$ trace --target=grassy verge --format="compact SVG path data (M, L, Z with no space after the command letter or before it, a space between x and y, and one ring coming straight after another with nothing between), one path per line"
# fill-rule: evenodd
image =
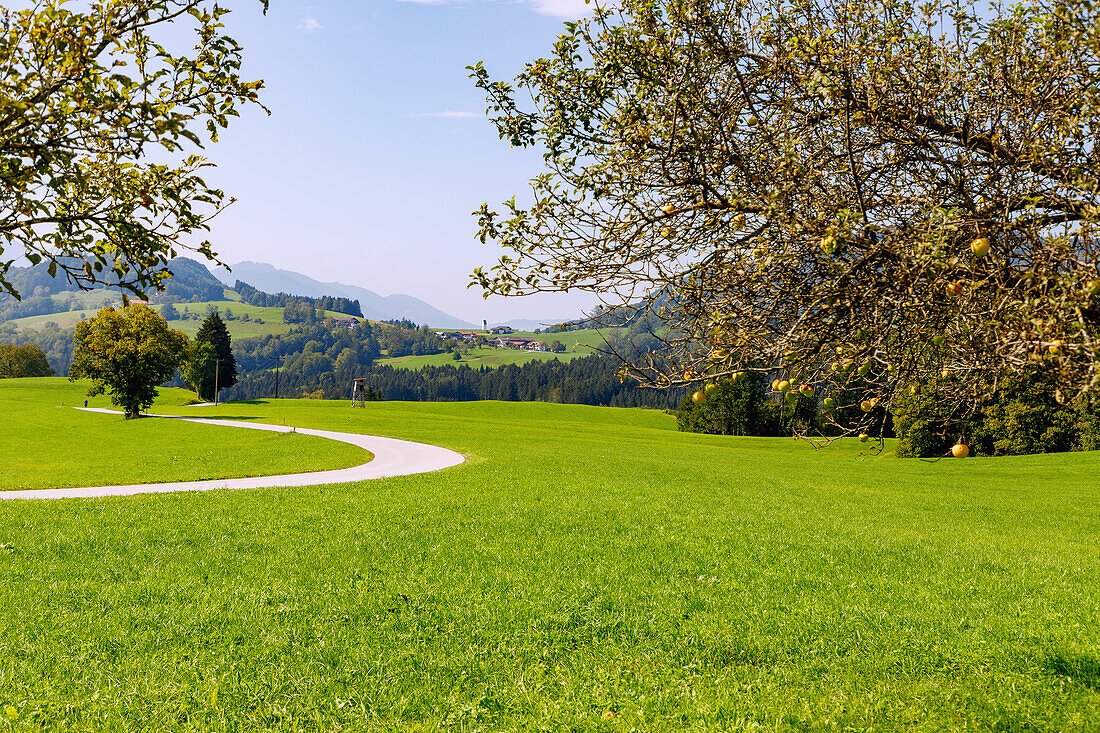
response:
M268 475L346 467L369 461L369 453L353 446L310 436L244 430L156 419L124 420L120 416L81 412L72 408L83 403L87 385L73 384L61 379L0 380L0 476L0 490L148 483ZM164 390L158 407L178 406L194 395L179 390ZM107 397L90 399L90 407L110 407ZM186 414L206 417L205 408L183 408Z
M359 410L334 402L280 401L225 405L211 414L423 440L466 452L472 461L444 472L346 486L18 503L0 515L0 704L15 729L462 730L1098 730L1100 720L1100 454L924 462L860 456L858 443L818 451L788 440L726 438L676 433L672 418L657 412L516 403L376 403Z

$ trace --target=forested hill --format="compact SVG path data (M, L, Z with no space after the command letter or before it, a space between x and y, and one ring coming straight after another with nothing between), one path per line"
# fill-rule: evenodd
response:
M277 336L237 341L234 348L240 375L237 385L223 393L224 400L270 398L277 393L282 397L350 398L352 380L364 376L374 399L425 401L465 401L474 400L541 401L613 406L676 407L684 393L636 389L632 381L621 382L618 376L619 360L602 354L569 361L532 361L519 365L473 368L467 365L427 366L415 371L374 363L384 353L389 356L435 354L450 351L456 356L464 346L450 339L442 339L431 330L400 323L360 323L349 330L320 321L299 326Z
M47 263L10 270L10 279L21 296L21 300L17 301L12 297L0 298L0 320L55 313L72 307L72 303L65 300L63 294L68 293L79 294L78 290L61 274L55 277L49 275ZM165 282L165 291L151 290L147 293L152 300L159 303L196 302L218 300L223 298L224 287L203 264L187 258L179 257L170 261L169 268L173 276ZM121 300L121 293L116 290L117 295Z
M282 370L278 376L280 395L286 397L306 396L321 399L350 399L352 379L356 376L366 377L371 399L414 401L470 401L481 400L530 401L624 407L675 408L687 393L681 390L662 391L636 388L632 381L620 382L618 375L620 361L608 355L594 355L568 361L533 361L525 364L473 369L466 365L426 367L414 371L385 365L359 371L343 368L353 363L347 358L340 366L310 375L302 369ZM276 375L273 368L248 374L222 396L225 400L266 398L275 395ZM307 365L318 366L322 359L317 353L307 357Z

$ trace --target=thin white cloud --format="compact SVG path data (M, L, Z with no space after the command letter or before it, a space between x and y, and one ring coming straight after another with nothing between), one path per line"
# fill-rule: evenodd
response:
M453 119L473 119L481 117L479 114L467 111L459 111L447 110L439 112L417 113L410 116L415 117L427 117Z
M324 27L315 17L307 16L302 19L297 27L297 30L310 33L323 29Z
M593 5L582 0L531 0L531 7L540 14L554 17L574 19L588 15L593 9Z
M539 14L561 18L574 19L589 15L594 10L593 5L582 0L520 0L526 5ZM494 0L398 0L398 2L407 2L426 5L469 5L479 2L490 2Z

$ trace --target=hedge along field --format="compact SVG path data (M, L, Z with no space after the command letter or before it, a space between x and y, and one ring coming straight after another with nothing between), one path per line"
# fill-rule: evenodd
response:
M85 382L72 383L61 379L0 379L0 490L110 485L255 476L356 466L370 459L370 453L354 446L311 436L234 429L168 420L142 419L126 421L122 416L82 412L73 408L83 404L89 384ZM192 392L163 388L156 408L181 405L195 396ZM88 399L91 407L113 408L106 395ZM207 417L206 408L185 408L181 412L190 416Z
M472 460L448 471L346 486L13 503L0 516L0 705L14 729L273 730L467 729L680 730L1097 730L1100 724L1100 454L927 462L861 456L859 443L815 451L802 442L676 433L673 419L659 412L531 403L374 403L356 410L341 402L275 401L224 405L212 414L421 440L464 451Z

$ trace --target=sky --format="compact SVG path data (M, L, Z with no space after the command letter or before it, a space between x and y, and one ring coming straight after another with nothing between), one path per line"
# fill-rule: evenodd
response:
M244 46L243 78L265 80L262 100L272 114L249 108L204 154L218 166L206 179L238 200L214 220L209 238L222 259L229 264L246 260L265 262L319 279L363 286L384 295L402 293L416 296L449 313L472 322L529 318L557 321L575 317L597 301L589 294L542 295L529 298L482 298L480 288L466 289L474 267L492 265L503 251L475 239L476 219L470 214L485 201L495 204L528 190L527 181L541 170L541 153L515 149L500 140L484 113L485 99L469 78L466 66L482 60L494 78L512 79L526 62L548 54L565 20L584 14L584 0L462 1L330 0L309 5L273 0L265 17L258 1L235 0L225 21L228 33Z

